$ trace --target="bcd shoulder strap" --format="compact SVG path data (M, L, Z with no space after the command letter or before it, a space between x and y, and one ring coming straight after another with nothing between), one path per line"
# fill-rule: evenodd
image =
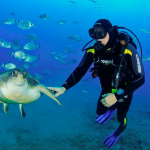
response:
M121 39L118 43L120 48L121 45L120 55L119 55L121 59L120 60L119 66L116 66L116 70L114 76L114 80L112 84L114 85L112 85L113 89L117 89L119 85L120 78L121 74L121 70L124 57L124 53L128 43L128 38L126 37L125 39Z

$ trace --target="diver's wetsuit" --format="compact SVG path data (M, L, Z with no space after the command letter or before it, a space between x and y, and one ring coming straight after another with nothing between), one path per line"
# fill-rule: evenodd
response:
M79 65L78 66L72 73L66 81L62 86L66 88L66 90L67 90L73 86L78 83L85 74L90 67L93 62L94 62L94 66L98 66L98 76L100 80L101 84L102 90L101 94L98 100L97 107L97 114L100 115L105 114L109 107L105 107L100 101L102 99L102 95L108 93L112 93L112 85L111 85L116 68L114 65L116 65L120 54L120 48L115 43L103 48L106 48L97 54L95 54L95 49L90 49L86 51ZM119 88L124 89L124 94L120 97L125 100L122 102L118 102L112 106L110 107L117 107L117 111L118 121L121 123L123 123L129 108L132 100L133 92L139 88L140 86L144 84L145 80L143 65L135 48L130 44L128 44L126 49L125 50L124 54L123 65L121 73L121 78L119 84Z

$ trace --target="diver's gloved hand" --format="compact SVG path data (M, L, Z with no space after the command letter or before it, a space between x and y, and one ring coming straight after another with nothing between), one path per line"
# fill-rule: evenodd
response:
M56 97L57 97L65 92L67 90L63 87L46 87L49 89L54 93L56 93L55 96Z
M117 100L114 94L112 93L108 93L101 96L104 97L100 100L102 104L106 107L110 107L111 106L117 102Z

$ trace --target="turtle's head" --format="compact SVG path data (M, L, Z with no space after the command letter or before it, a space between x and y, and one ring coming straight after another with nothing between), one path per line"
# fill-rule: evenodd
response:
M18 86L23 86L27 81L27 75L28 77L27 72L25 69L21 68L15 68L12 73L12 76L14 84Z

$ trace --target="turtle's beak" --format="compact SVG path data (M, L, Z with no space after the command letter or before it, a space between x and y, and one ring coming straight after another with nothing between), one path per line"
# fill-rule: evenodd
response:
M23 74L19 72L17 76L16 75L17 79L24 79L23 76Z

